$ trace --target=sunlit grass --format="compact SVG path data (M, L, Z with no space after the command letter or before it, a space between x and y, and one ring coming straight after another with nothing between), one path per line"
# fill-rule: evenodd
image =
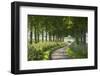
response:
M50 58L50 56L51 52L57 49L65 46L65 43L63 42L40 42L38 43L28 44L28 59L29 61L34 60L49 60Z

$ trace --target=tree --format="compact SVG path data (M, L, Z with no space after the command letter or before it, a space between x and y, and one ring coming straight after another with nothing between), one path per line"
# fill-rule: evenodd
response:
M87 28L87 24L88 20L87 22L87 17L72 17L73 25L74 25L72 29L73 33L73 35L76 39L77 44L79 44L81 42L82 43L86 43L86 36Z
M29 15L28 18L28 26L30 34L30 43L31 45L33 40L34 42L37 43L41 41L41 40L44 41L49 41L47 40L52 41L64 41L64 37L68 37L66 36L70 35L76 39L77 44L81 43L79 42L84 43L86 43L86 39L87 27L87 17L77 17L65 16L67 17L63 16L33 16ZM34 39L33 39L33 35L34 35Z
M32 44L33 31L33 22L32 24L33 20L32 16L28 16L28 27L30 34L30 44Z

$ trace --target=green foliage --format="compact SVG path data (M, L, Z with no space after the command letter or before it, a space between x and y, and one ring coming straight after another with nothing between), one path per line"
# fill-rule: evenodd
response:
M48 60L50 59L50 55L53 50L54 52L54 50L62 47L65 46L64 39L66 37L69 35L73 37L75 40L77 44L73 44L69 47L68 52L67 50L69 56L73 58L83 58L87 57L87 47L85 46L86 44L86 36L87 30L88 18L86 17L82 17L66 16L49 16L33 15L28 15L28 37L29 35L28 40L28 60Z
M56 38L55 37L54 41L59 40L59 41L63 41L62 38L63 40L65 36L68 36L68 34L72 35L74 37L79 39L79 37L84 36L84 35L87 31L87 19L88 21L87 17L78 17L64 16L40 16L28 15L28 27L29 29L27 30L31 32L29 33L33 32L35 36L34 40L35 40L36 43L39 42L39 35L42 35L43 38L42 39L44 38L44 34L46 33L45 39L47 40L47 33L51 38L51 36L55 36Z
M87 46L83 44L78 45L75 43L71 45L66 51L66 53L69 57L74 58L87 58L88 54L87 50Z
M28 58L29 62L31 60L49 60L50 59L50 55L53 50L54 52L54 50L65 46L64 42L41 42L37 43L36 44L34 43L30 45L29 43L28 48Z

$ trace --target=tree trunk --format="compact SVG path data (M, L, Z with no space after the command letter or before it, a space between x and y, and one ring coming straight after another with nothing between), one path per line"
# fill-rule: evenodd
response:
M30 34L30 44L32 44L32 41L33 33L31 29Z
M47 42L47 24L46 27L46 31L45 29L46 35L45 39Z
M76 38L76 43L79 44L79 39L77 35Z
M53 42L54 40L54 33L53 35Z
M46 38L45 38L47 42L47 30L46 32Z
M64 37L63 35L62 41L64 42Z
M42 29L42 43L44 40L44 31Z
M64 42L64 35L61 36L61 41Z
M49 41L51 41L51 33L49 31Z
M34 29L34 42L37 43L37 31L35 26Z
M62 41L62 36L60 36L60 41Z
M39 42L39 36L40 38L39 33L39 31L37 34L37 42Z
M84 44L86 44L86 33L84 31L84 38L83 36Z

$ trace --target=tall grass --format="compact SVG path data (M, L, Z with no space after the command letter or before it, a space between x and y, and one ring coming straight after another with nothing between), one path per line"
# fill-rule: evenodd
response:
M75 43L74 43L70 46L69 47L66 51L66 54L71 58L87 58L88 57L88 53L87 44L82 44L82 43L78 45Z
M54 50L65 46L65 43L63 42L40 42L38 43L28 44L28 59L29 61L34 60L49 60L50 59L50 55L53 50L54 52Z

